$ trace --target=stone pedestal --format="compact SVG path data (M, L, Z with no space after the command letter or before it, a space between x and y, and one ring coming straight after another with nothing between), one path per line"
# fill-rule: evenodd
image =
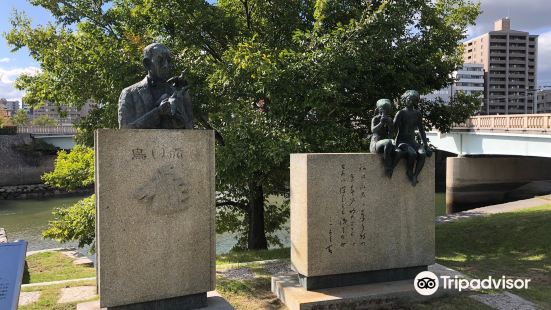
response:
M139 309L153 305L155 309L177 309L196 308L206 306L206 292L213 290L215 285L215 241L214 136L213 131L194 130L97 130L95 136L97 228L96 226L98 287L101 307L119 309Z
M435 246L434 175L434 158L428 158L416 186L412 186L406 176L405 163L401 161L391 179L385 177L381 160L377 154L358 153L354 154L291 154L291 203L291 261L294 269L298 272L301 285L308 290L369 283L412 279L429 265L434 263Z
M459 294L459 290L445 289L441 284L433 295L427 296L420 295L414 288L414 284L412 280L406 280L376 283L312 290L306 290L300 284L296 274L289 274L272 277L271 288L272 292L291 310L310 310L329 309L336 310L341 309L345 310L356 309L400 309L404 308L404 304L411 305L411 303L422 302L445 295ZM461 273L438 264L428 266L428 271L432 272L440 278L444 276L452 278L456 276L460 278L465 278Z
M211 291L206 294L207 299L206 306L199 308L205 310L234 310L234 308L221 296L215 291ZM105 310L108 308L100 308L99 301L95 301L85 302L77 304L76 310ZM162 307L157 307L154 305L145 303L141 304L142 308L148 310L155 309L167 309L166 305ZM181 308L175 308L178 309L183 309Z

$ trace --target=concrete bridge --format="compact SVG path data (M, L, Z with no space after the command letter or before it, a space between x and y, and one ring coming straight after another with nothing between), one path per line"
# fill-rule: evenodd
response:
M440 150L455 154L459 157L447 157L446 168L446 204L448 213L464 210L479 206L518 199L520 192L537 194L541 194L551 189L551 174L551 114L530 114L526 115L496 115L472 117L465 122L454 127L452 131L445 134L435 131L427 133L430 143Z
M30 134L34 138L42 140L57 147L62 149L69 150L73 148L75 144L74 139L76 133L76 129L72 126L17 126L17 134Z
M526 156L551 157L551 114L537 114L533 115L501 115L479 116L468 119L465 123L456 125L450 133L443 134L437 131L427 133L431 143L439 149L462 156L467 155L503 155Z

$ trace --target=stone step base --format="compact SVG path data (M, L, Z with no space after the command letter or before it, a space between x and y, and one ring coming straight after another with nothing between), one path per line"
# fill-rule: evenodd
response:
M210 310L235 310L228 302L215 291L207 292L207 307L201 308L199 309ZM95 301L87 302L77 304L77 310L109 310L106 308L100 308L99 299Z
M430 296L422 296L415 291L413 283L414 279L406 280L385 282L330 288L311 290L306 290L299 282L298 274L291 274L272 277L271 291L291 310L330 309L368 309L387 308L398 303L422 302L446 294L456 294L458 291L439 288L437 292ZM452 277L457 276L460 278L465 278L462 274L438 264L433 264L427 269L439 276L446 275Z

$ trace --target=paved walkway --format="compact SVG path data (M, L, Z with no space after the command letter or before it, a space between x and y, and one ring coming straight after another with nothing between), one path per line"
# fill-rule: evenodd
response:
M492 214L504 213L517 211L525 209L544 205L551 204L551 195L545 195L523 200L489 206L473 209L444 216L440 216L436 218L436 223L440 224L452 222L463 219L468 218L479 216L484 216Z
M90 277L86 278L82 278L65 280L42 282L26 284L22 284L21 286L22 288L35 287L45 286L61 284L65 284L77 282L86 281L96 280L96 277Z

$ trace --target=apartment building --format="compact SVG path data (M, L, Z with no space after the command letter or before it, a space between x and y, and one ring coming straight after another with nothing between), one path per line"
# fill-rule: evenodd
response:
M544 89L546 90L541 90L537 92L537 113L551 113L551 89Z
M15 100L8 100L4 98L0 98L0 109L1 109L6 112L2 112L5 114L9 117L15 114L20 107L19 106L19 101Z
M0 106L0 117L5 118L9 118L11 115L9 111L4 108L5 107Z
M533 113L534 101L532 94L536 86L537 58L537 52L538 36L521 31L511 30L511 21L506 17L495 22L494 30L468 41L464 42L464 62L471 64L482 64L485 72L484 77L484 100L481 114L514 114Z
M470 95L479 94L482 100L484 89L484 69L482 64L470 64L466 63L456 71L453 72L454 83L447 87L433 92L427 95L423 96L424 99L433 100L440 98L443 102L448 103L455 94L460 91Z
M72 125L83 117L87 116L90 111L95 105L90 99L83 106L80 110L73 107L66 107L64 106L60 108L55 104L51 102L47 101L37 109L31 109L30 113L29 113L31 120L43 115L57 121L59 125Z

